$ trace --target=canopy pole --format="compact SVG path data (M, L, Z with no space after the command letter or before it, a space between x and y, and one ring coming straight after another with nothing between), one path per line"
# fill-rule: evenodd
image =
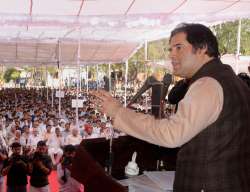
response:
M32 72L32 88L34 88L35 87L34 82L34 78L35 74L34 76L35 72L35 67L33 65Z
M59 101L58 110L59 114L58 114L60 119L61 115L61 62L60 64L61 56L61 49L60 42L58 39L58 70L59 86L59 95L58 93L59 98L58 96Z
M144 57L145 63L144 62L145 71L146 75L147 73L146 68L147 70L146 65L147 60L148 62L148 43L149 42L145 41L144 48ZM148 113L148 97L146 93L145 101L146 109L146 113Z
M241 41L240 43L241 39L241 19L239 19L238 27L237 40L237 45L236 60L236 66L235 71L237 75L239 71L239 61L238 63L240 54L240 49Z
M127 80L128 72L128 60L126 60L125 65L125 94L124 98L125 96L124 101L124 105L126 108L127 104L127 88L128 84L127 86L128 82L128 78Z
M80 75L79 74L80 77L79 86L79 90L81 94L82 89L81 91L82 84L82 80L81 69L81 65L79 68L80 73L79 71Z
M109 62L108 67L108 71L109 85L109 92L111 92L111 65Z
M48 103L48 67L46 63L46 97Z
M88 81L88 75L89 69L87 65L86 68L86 91L88 95L89 90Z
M99 87L99 67L100 66L96 65L96 88L98 91Z
M76 128L79 129L79 121L78 110L79 92L80 72L80 55L81 39L81 29L79 26L79 32L78 43L77 62L77 83L76 98L76 104L77 102L76 107Z
M39 69L40 71L39 75L40 74L41 74L39 79L40 81L45 80L43 78L43 74L42 76L43 69L41 65ZM44 86L43 88L41 83L40 87L41 91L41 98L43 96L44 92Z
M51 91L51 96L52 100L51 103L51 107L54 108L54 95L53 91L54 91L52 86Z

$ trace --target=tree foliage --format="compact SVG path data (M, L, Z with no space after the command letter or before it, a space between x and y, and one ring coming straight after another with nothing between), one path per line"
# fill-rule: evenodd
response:
M54 66L48 66L47 69L48 72L52 77L57 78L58 78L58 68Z
M212 29L215 33L217 37L219 45L219 49L221 53L221 55L226 54L236 54L237 50L237 38L239 21L238 20L236 21L223 23L212 27ZM241 21L241 40L240 53L243 55L249 55L250 53L250 21L249 19L245 19Z
M11 81L11 80L16 81L19 77L20 79L20 73L22 73L14 68L10 68L6 70L4 74L4 79L6 83L7 81L7 83Z

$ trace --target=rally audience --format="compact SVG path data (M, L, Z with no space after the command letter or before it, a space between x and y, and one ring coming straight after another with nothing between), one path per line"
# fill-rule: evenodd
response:
M68 180L64 182L60 176L59 179L60 190L65 192L65 189L73 189L72 184L77 191L82 191L82 186L70 177L70 173L66 166L63 165L62 160L65 156L74 154L75 146L79 145L82 139L90 139L100 137L110 138L111 134L111 125L110 120L96 110L95 105L91 102L94 96L88 96L83 92L85 99L83 108L79 108L78 114L79 118L78 122L76 121L75 108L71 108L71 99L75 98L75 90L71 89L65 92L65 97L62 101L61 115L59 115L58 107L58 99L54 99L54 108L52 108L51 101L47 100L45 91L34 89L1 89L0 96L1 101L0 106L0 173L0 192L3 190L4 181L4 175L6 175L8 191L20 191L18 192L26 191L27 179L27 175L30 175L30 192L43 191L48 191L49 187L48 176L53 168L58 170L58 177L65 173ZM68 151L63 149L65 145L70 146Z

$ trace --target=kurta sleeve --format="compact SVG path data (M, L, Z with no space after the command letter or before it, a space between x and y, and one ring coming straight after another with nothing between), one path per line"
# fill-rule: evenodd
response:
M208 126L217 120L223 106L223 90L220 84L214 79L210 77L203 77L192 84L183 99L179 102L178 111L167 119L156 119L152 116L138 113L126 108L121 108L117 113L114 120L114 127L117 129L137 138L162 146L172 148L181 146L190 140Z

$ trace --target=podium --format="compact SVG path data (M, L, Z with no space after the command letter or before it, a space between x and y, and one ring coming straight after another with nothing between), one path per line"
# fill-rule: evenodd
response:
M98 191L122 192L127 190L123 186L119 184L116 180L120 180L125 178L124 170L126 165L131 159L133 152L136 151L137 153L137 157L136 162L140 169L140 175L145 171L155 171L157 168L157 160L163 160L167 170L175 170L176 162L176 158L178 149L170 149L157 146L130 136L122 136L117 138L113 139L112 150L112 159L110 162L109 145L109 141L104 138L89 139L83 140L77 150L76 158L73 160L72 175L73 177L84 185L86 191L94 192L100 190ZM109 163L112 163L112 171L110 176L105 172L105 168L109 167Z

